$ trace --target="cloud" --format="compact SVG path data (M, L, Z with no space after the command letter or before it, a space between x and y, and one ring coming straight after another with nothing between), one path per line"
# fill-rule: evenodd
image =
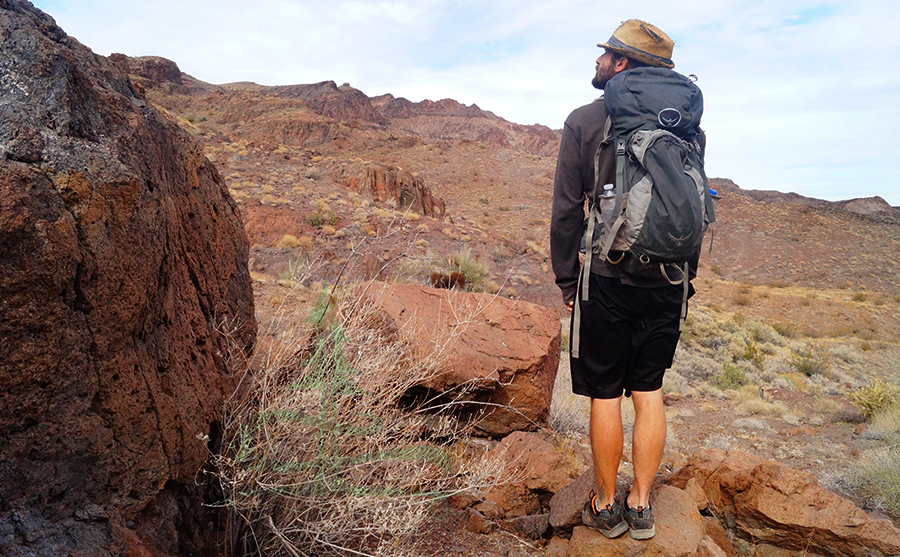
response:
M900 55L900 5L894 0L856 0L852 3L827 0L695 0L689 3L655 0L605 6L582 0L493 0L259 0L253 4L231 0L129 0L34 0L37 6L53 15L64 29L101 54L159 55L174 59L184 71L211 83L247 80L270 85L324 81L348 82L370 95L389 93L414 100L449 98L478 106L521 124L541 123L558 129L570 111L600 95L590 85L599 48L621 21L634 17L652 21L676 40L676 70L697 75L706 99L704 125L709 137L709 173L734 179L742 187L794 191L810 196L836 199L877 194L900 206L900 193L895 176L900 174L900 145L893 132L900 123L900 76L889 69Z

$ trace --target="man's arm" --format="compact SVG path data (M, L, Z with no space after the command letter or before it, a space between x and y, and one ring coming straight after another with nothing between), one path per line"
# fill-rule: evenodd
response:
M557 284L561 290L564 302L568 303L574 301L577 287L580 264L578 257L584 218L584 189L581 166L581 137L567 122L563 129L555 177L550 232L550 245L551 261Z

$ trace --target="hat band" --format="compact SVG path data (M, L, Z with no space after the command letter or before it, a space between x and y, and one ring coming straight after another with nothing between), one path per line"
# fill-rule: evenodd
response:
M666 58L638 49L626 44L614 36L612 36L607 42L608 45L612 47L634 52L645 56L655 61L667 66L671 66L674 65L671 59Z

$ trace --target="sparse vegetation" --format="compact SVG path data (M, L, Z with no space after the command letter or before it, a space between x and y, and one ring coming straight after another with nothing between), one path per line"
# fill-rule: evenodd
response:
M337 293L339 312L334 312L334 292L325 290L316 309L305 320L291 315L277 315L248 364L245 387L230 401L225 425L226 451L215 459L225 495L224 505L230 510L228 554L285 555L414 555L417 540L434 502L459 490L492 483L503 463L456 459L451 443L466 431L453 426L454 420L434 420L434 414L406 409L397 403L412 385L438 370L446 344L437 343L435 353L421 354L399 340L386 337L373 318L371 305L355 292ZM422 439L422 431L437 428L434 436L451 440L440 444Z

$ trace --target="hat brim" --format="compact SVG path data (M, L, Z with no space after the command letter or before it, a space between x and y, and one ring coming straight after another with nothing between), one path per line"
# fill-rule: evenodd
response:
M624 56L655 67L660 67L669 69L673 69L676 65L670 59L662 58L626 45L622 46L616 45L612 45L608 43L597 43L597 46L617 53Z

